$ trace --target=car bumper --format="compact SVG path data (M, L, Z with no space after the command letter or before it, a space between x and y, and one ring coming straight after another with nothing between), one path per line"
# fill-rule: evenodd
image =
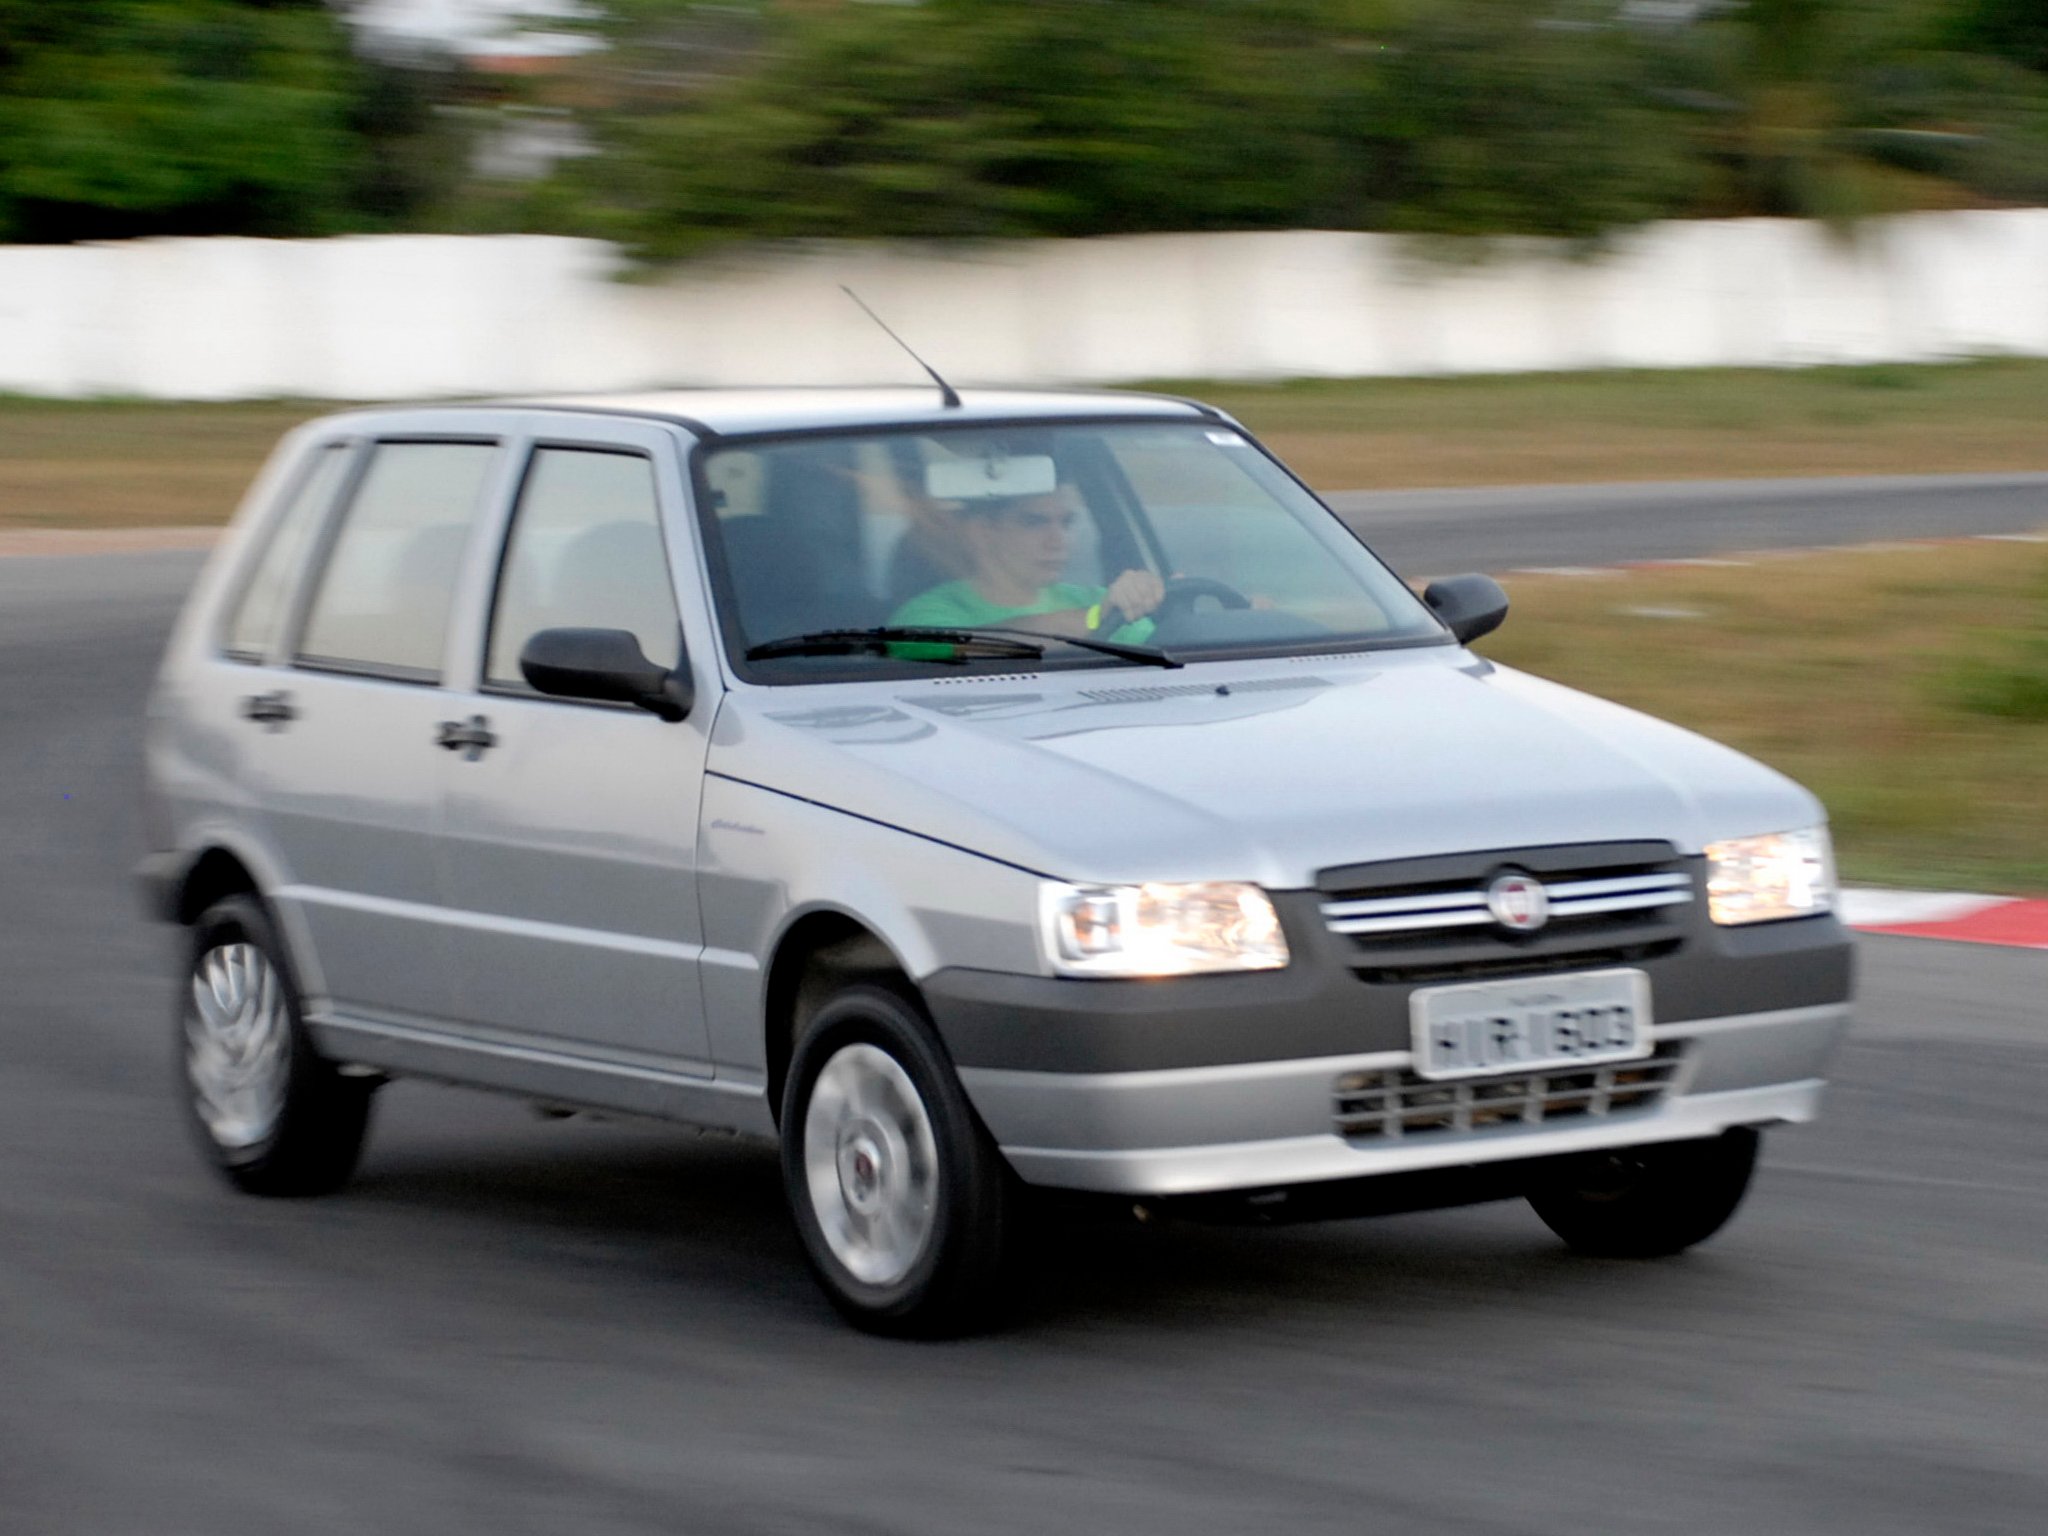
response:
M970 1097L1018 1176L1032 1184L1134 1195L1176 1195L1263 1188L1492 1163L1714 1135L1731 1127L1811 1120L1817 1112L1826 1064L1849 1018L1846 1003L1660 1026L1655 1039L1681 1047L1676 1078L1657 1106L1527 1126L1437 1130L1362 1141L1339 1134L1334 1122L1339 1081L1354 1073L1407 1066L1407 1052L1214 1067L1084 1074L965 1068L959 1073Z
M1140 1196L1222 1193L1494 1164L1623 1146L1712 1136L1733 1127L1811 1120L1816 1115L1827 1066L1848 1021L1854 944L1832 916L1723 932L1698 923L1678 951L1640 962L1651 983L1661 1079L1656 1096L1598 1092L1572 1105L1532 1088L1537 1105L1517 1120L1471 1108L1392 1114L1366 1135L1338 1117L1343 1093L1365 1073L1440 1106L1443 1087L1410 1076L1409 986L1368 983L1304 923L1289 925L1294 961L1284 972L1147 982L1100 982L945 970L926 979L923 990L970 1099L1018 1175L1031 1184Z

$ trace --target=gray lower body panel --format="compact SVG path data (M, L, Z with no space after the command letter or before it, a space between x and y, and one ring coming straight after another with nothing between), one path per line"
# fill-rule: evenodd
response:
M1680 1067L1655 1107L1583 1114L1554 1124L1503 1125L1362 1140L1338 1133L1334 1111L1338 1082L1351 1074L1406 1068L1408 1051L1128 1072L1083 1073L963 1067L960 1074L971 1099L1018 1175L1033 1184L1133 1195L1176 1195L1259 1188L1497 1162L1714 1135L1728 1128L1810 1120L1817 1112L1826 1065L1849 1018L1846 1002L1660 1025L1655 1038L1681 1047Z
M682 1063L578 1053L519 1039L462 1034L428 1025L327 1014L307 1019L319 1052L335 1061L371 1068L397 1076L418 1077L511 1093L543 1102L672 1120L773 1139L777 1134L761 1082L688 1071Z

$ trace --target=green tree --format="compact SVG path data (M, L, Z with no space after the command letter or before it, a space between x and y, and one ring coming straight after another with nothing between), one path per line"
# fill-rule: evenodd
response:
M2036 77L1992 51L1968 51L1986 39L1959 22L1958 0L1751 0L1675 38L1665 55L1663 80L1693 112L1693 134L1708 190L1697 211L1721 214L1758 213L1822 218L1845 225L1864 216L1986 200L2026 200L2048 194L2048 93Z
M1678 122L1643 89L1644 52L1635 32L1613 25L1611 4L1530 6L1525 0L1460 0L1424 11L1401 30L1378 71L1377 88L1362 95L1350 130L1353 154L1373 192L1354 223L1432 234L1550 236L1587 244L1619 228L1679 211L1698 180Z
M597 195L618 212L618 228L642 256L661 259L734 237L1080 235L1158 229L1241 229L1337 220L1347 207L1336 132L1349 47L1370 48L1369 39L1331 32L1331 12L1372 13L1383 7L1220 0L932 0L919 7L851 6L820 14L791 7L776 14L753 68L639 101L599 122L608 154L595 165ZM645 13L627 12L624 51L631 58Z
M927 0L912 6L766 0L751 8L664 0L610 0L609 51L594 62L595 128L604 150L562 183L643 260L669 260L729 239L811 237L993 237L1318 226L1464 236L1535 235L1590 245L1615 230L1661 216L1762 214L1851 220L1897 209L2048 197L2048 87L2023 64L2043 0L1748 0L1659 24L1610 0Z
M394 77L352 57L344 24L323 0L0 0L0 239L43 241L169 233L315 234L352 226L368 211L405 212L410 205L398 171L369 152L378 130L406 110L388 99Z
M1951 30L1955 45L1962 50L1992 55L2035 71L2048 72L2048 5L2041 0L1962 0Z

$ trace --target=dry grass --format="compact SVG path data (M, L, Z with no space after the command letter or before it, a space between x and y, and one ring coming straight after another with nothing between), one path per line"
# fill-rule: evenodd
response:
M1257 386L1195 382L1167 386L1217 402L1241 417L1314 485L1328 489L1747 476L2048 470L2048 362L2005 360L1922 367L1891 366L1802 370L1724 370L1297 382ZM79 404L0 399L0 527L120 527L223 522L270 445L285 428L329 408L312 402L203 406L115 402Z
M1885 884L2048 894L2048 714L2032 708L1992 714L1978 685L1987 666L2018 684L2031 681L2048 627L2048 545L1986 541L1781 557L1747 567L1639 571L1588 578L1509 577L1515 609L1504 629L1479 648L1506 663L1649 711L1735 745L1808 785L1829 807L1846 878Z
M1230 409L1319 489L1350 489L1662 479L2048 470L2048 362L2000 360L1936 366L1596 373L1403 380L1300 381L1266 386L1188 384L1174 387Z
M82 403L0 400L0 528L114 528L209 525L225 522L261 463L284 430L330 407L303 402L197 406L112 402Z

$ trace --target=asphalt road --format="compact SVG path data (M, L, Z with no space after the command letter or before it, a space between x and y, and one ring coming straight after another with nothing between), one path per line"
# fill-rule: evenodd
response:
M218 1536L222 1532L532 1533L1389 1532L1473 1533L2035 1533L2048 1526L2048 1140L2041 1133L2048 1066L2048 956L1901 940L1865 942L1863 1004L1822 1123L1773 1135L1747 1209L1720 1239L1676 1261L1622 1266L1572 1259L1520 1205L1273 1231L1095 1224L1056 1230L1031 1274L1022 1316L999 1335L935 1347L875 1342L840 1326L804 1274L768 1151L652 1125L539 1122L513 1102L408 1083L386 1090L362 1175L342 1196L301 1205L255 1201L220 1187L185 1144L169 1089L172 934L139 921L128 872L136 853L134 723L191 556L0 561L0 1532L8 1536Z
M1476 569L1489 571L1717 556L1732 552L1898 539L2025 532L2048 527L2048 473L1516 487L1388 492L1339 492L1325 498L1399 572L1412 578Z

